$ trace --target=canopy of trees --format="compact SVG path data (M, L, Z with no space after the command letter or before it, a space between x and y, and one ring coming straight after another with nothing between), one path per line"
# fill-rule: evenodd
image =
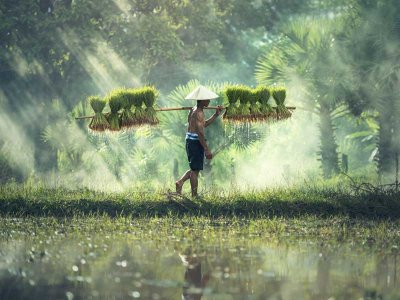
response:
M85 131L86 124L76 124L70 116L91 113L83 99L92 94L103 95L115 87L154 84L162 93L162 104L180 103L177 98L193 84L192 79L210 83L218 91L225 83L264 84L287 84L289 96L301 95L295 104L315 117L319 131L319 143L315 159L319 161L321 173L326 179L348 170L348 161L353 172L376 171L376 175L394 175L400 151L400 83L400 2L395 0L366 1L362 0L299 1L279 0L206 0L198 1L176 0L34 0L1 0L0 5L0 150L1 182L12 179L23 181L33 174L76 173L86 177L94 162L122 182L135 172L144 178L149 175L169 177L178 167L183 168L185 155L180 146L185 119L167 118L161 127L146 136L147 141L143 142L139 134L128 134L117 137L93 137ZM258 126L245 128L229 129L219 122L210 137L226 163L216 160L212 162L214 179L223 181L224 176L232 173L237 152L261 143L265 137L265 128ZM176 145L171 154L162 159L156 152L167 151L166 143ZM132 165L149 164L129 171Z

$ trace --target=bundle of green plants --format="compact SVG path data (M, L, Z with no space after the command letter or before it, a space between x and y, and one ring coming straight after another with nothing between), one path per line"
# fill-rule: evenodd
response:
M276 118L276 112L268 102L269 102L270 96L271 94L270 89L264 86L258 86L255 90L256 97L258 102L260 103L260 108L261 118L264 120L268 120L268 121L272 120Z
M106 104L106 101L102 99L98 96L89 96L87 99L95 113L94 117L91 120L90 125L89 123L89 128L94 131L103 131L109 128L111 126L110 125L105 116L102 112Z
M121 102L122 109L123 109L121 114L120 119L121 128L129 128L135 125L135 117L132 108L134 101L135 90L133 89L127 89L123 91Z
M245 86L240 86L238 90L238 96L240 105L237 109L237 119L241 121L248 120L250 119L250 108L249 108L252 96L252 94L251 89Z
M143 104L145 100L145 95L143 91L143 89L135 89L133 95L133 104L135 109L133 114L134 116L135 124L136 126L140 126L146 123L146 117L145 112L143 108Z
M153 86L147 86L142 88L139 92L142 93L143 97L143 101L146 107L144 111L144 119L148 125L155 125L159 123L154 106L155 106L156 100L158 96L158 92L156 88Z
M239 91L240 87L238 86L228 86L227 88L226 86L224 93L229 104L226 107L226 111L224 115L224 119L233 120L237 117L238 111L238 106L237 108L238 103Z
M291 113L286 107L284 103L285 103L286 95L286 89L282 87L277 87L272 90L272 95L274 99L277 106L276 111L277 115L277 119L285 119L291 117Z
M262 113L261 115L260 105L258 97L257 91L258 90L255 89L251 90L250 105L250 109L251 121L257 121L261 119L262 119Z
M124 97L124 89L115 89L108 95L107 95L106 99L109 105L111 111L107 118L108 121L110 125L109 130L114 131L119 131L120 129L120 124L119 111L121 110Z

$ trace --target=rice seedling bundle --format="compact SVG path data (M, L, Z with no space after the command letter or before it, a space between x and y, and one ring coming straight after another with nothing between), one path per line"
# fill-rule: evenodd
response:
M80 119L92 118L88 128L95 131L103 131L107 129L114 131L118 131L122 128L129 128L133 126L138 126L146 124L155 125L159 123L157 116L157 111L186 110L192 107L155 108L158 92L154 86L147 86L139 89L116 89L106 96L104 100L97 96L92 96L87 98L91 106L95 112L95 116L76 117ZM227 86L223 94L228 103L223 119L237 123L287 119L292 115L289 109L295 109L295 107L285 107L286 89L282 87L278 87L271 90L264 86L259 86L254 89L241 85ZM277 107L273 108L268 102L271 94L275 100ZM102 112L107 102L112 112L104 115ZM214 109L219 107L209 107L207 108Z
M255 93L259 103L260 103L260 112L264 120L270 120L276 118L276 112L269 103L268 104L271 94L270 89L264 86L259 86L255 89Z
M133 104L135 108L134 114L135 124L136 126L140 126L146 123L146 117L145 112L143 108L143 104L145 100L145 96L143 92L143 89L135 89L134 91L133 100Z
M121 102L122 110L123 108L120 118L120 122L121 128L129 128L135 125L135 121L134 114L132 110L134 96L134 92L135 93L133 89L127 89L123 91Z
M226 111L224 115L224 118L230 119L234 119L237 117L238 109L237 104L238 106L238 98L239 94L238 91L239 87L237 86L230 86L226 88L224 93L229 103L230 104L226 107Z
M110 125L110 130L112 131L116 131L120 130L120 120L118 112L121 110L124 96L124 90L122 89L114 89L106 98L108 103L111 111L111 113L109 114L107 119Z
M89 96L87 99L95 113L94 117L91 120L90 125L89 123L89 128L94 131L103 131L109 128L110 126L109 121L108 123L107 119L102 112L106 104L106 101L102 99L98 96Z
M139 126L143 125L144 121L143 98L144 98L142 93L141 93L139 89L132 89L132 96L131 100L134 107L133 117L134 121L134 126Z
M237 118L241 121L250 119L250 110L249 108L252 96L251 89L245 86L241 86L238 90L239 96L238 96L240 104L237 110L238 114Z
M291 113L286 107L284 103L286 98L286 89L282 87L277 87L272 90L272 95L274 99L277 106L276 111L277 115L277 119L285 119L291 117Z
M152 86L149 86L142 88L141 91L143 95L144 103L146 107L144 113L144 118L147 124L151 125L155 125L159 123L154 106L156 102L156 100L158 96L158 91Z
M250 109L251 121L257 121L261 119L262 119L261 111L260 109L260 105L257 92L254 88L252 91L251 89L250 105Z
M276 118L276 112L268 102L271 94L269 88L262 86L252 89L246 86L238 86L230 86L225 89L225 95L229 102L226 112L224 115L224 119L229 121L231 120L239 122L247 121L252 122L270 120Z

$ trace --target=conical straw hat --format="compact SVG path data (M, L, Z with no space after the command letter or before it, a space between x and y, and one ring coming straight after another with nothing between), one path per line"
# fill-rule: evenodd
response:
M218 98L219 96L215 93L205 87L201 85L200 85L189 94L184 98L187 100L208 100Z

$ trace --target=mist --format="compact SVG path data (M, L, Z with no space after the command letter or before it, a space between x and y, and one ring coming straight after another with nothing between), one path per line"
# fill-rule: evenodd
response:
M262 133L262 138L249 142L245 149L239 149L235 143L222 147L220 143L226 134L226 125L220 121L206 130L211 150L219 151L201 178L204 192L214 187L227 190L233 186L243 189L266 188L290 185L337 176L343 171L350 174L363 174L366 180L388 177L394 178L396 156L399 152L399 98L398 31L390 29L390 18L381 26L383 12L399 8L394 1L374 7L350 6L332 1L331 6L319 7L312 1L284 9L284 3L277 5L285 18L252 21L246 14L274 15L265 1L256 1L238 18L236 1L228 8L221 7L218 1L210 1L196 7L190 3L183 4L179 11L171 5L159 4L148 8L131 1L104 1L101 6L74 0L71 7L51 4L51 12L41 10L36 4L18 3L0 6L4 18L11 19L17 13L33 17L24 22L18 19L5 30L2 40L0 98L0 147L2 174L1 183L18 181L72 189L85 188L104 191L173 189L175 181L188 167L184 146L187 112L160 113L161 125L116 133L96 134L87 130L88 121L73 118L93 113L85 99L90 95L104 96L117 87L138 87L153 83L160 91L159 106L184 105L182 91L188 91L193 81L213 87L237 83L249 85L285 85L287 89L286 106L297 106L291 118L285 121L251 125L250 130ZM288 24L300 19L323 18L331 10L331 17L322 37L315 37L319 31L305 27L311 33L308 47L319 48L314 43L329 38L332 49L315 50L316 55L300 51L287 33ZM380 36L378 45L372 49L366 46L371 36ZM199 13L208 14L208 23L199 21ZM343 155L349 158L348 170L344 170ZM263 61L269 63L270 68L259 69ZM346 20L338 26L333 16ZM354 29L340 32L351 23ZM15 31L17 25L22 26L19 33ZM359 9L355 15L350 9Z
M309 112L305 112L297 109L289 120L279 123L262 126L266 131L266 135L263 141L258 144L248 153L241 154L237 169L236 182L242 188L258 189L268 187L291 186L309 180L320 178L321 172L317 159L317 153L319 146L318 122L314 116L314 120Z

